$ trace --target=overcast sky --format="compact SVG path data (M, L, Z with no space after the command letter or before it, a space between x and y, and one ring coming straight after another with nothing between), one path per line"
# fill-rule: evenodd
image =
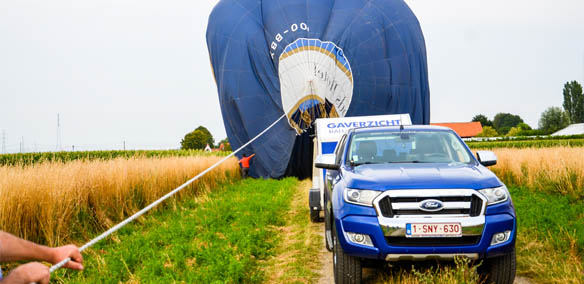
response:
M77 150L121 148L125 140L128 148L178 148L181 137L199 125L207 126L218 141L226 136L221 117L215 84L211 72L205 38L207 18L216 0L181 1L121 0L79 1L59 1L2 0L0 4L0 143L5 130L7 151L17 152L23 139L26 151L53 150L57 141L57 112L61 117L61 134L63 147L70 149L73 144ZM431 99L431 122L469 121L476 113L483 113L491 118L498 112L509 112L520 115L531 126L536 127L541 112L550 106L562 106L562 85L569 80L584 80L584 1L505 0L406 0L420 21L427 43Z

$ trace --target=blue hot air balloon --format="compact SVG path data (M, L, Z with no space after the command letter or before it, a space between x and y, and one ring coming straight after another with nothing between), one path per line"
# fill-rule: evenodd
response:
M403 0L220 0L209 17L207 33L207 44L217 85L224 124L232 148L237 149L255 136L284 114L287 116L267 133L247 147L242 153L256 153L249 175L258 177L311 176L313 153L311 136L314 132L312 124L316 118L405 113L409 113L414 124L429 124L429 95L425 43L418 20Z

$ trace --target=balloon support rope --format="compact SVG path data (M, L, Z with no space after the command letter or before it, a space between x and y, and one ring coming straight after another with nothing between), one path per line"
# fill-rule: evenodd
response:
M197 175L178 187L134 214L128 218L114 226L100 235L88 242L78 249L82 252L126 225L142 215L165 200L172 196L216 167L227 160L246 147L265 133L279 122L279 121L287 115L284 114L269 126L253 138L233 152ZM56 270L62 267L71 260L71 258L67 258L50 267L50 273L52 273Z

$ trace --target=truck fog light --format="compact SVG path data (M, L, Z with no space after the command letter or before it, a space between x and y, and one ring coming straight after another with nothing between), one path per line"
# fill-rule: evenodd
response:
M500 244L509 240L511 231L509 229L508 231L497 233L493 235L492 240L490 245L492 246L495 245Z
M356 233L348 232L346 234L349 241L356 244L373 247L373 244L371 239L369 235Z

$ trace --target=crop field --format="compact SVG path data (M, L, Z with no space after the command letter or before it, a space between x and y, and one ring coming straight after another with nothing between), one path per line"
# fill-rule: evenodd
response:
M141 283L157 282L242 283L317 283L322 280L324 260L333 257L323 249L322 224L309 223L307 192L311 182L292 179L240 181L236 159L232 159L174 198L163 203L155 212L148 214L85 252L85 272L59 271L53 276L59 283ZM80 245L169 191L220 159L217 155L162 155L148 157L144 155L56 160L0 166L0 229L47 245L58 245L70 242ZM518 216L517 273L533 283L582 283L584 268L584 163L584 147L494 148L499 163L491 168L509 188ZM408 265L367 270L365 283L483 283L476 271L481 265L461 259L452 264Z
M89 151L67 152L50 152L30 153L0 154L0 166L9 165L28 165L46 162L68 162L78 160L108 160L118 158L152 158L175 157L202 156L225 156L229 152L207 152L200 150L115 150L110 151Z
M104 160L76 160L65 163L59 162L47 162L23 166L0 166L0 229L30 240L50 245L58 245L68 241L89 239L127 217L176 187L221 159L216 156L196 156L194 157L161 157L151 158L139 157ZM237 161L234 157L180 193L179 197L196 195L240 175Z
M569 139L563 138L559 138L529 139L507 139L491 141L468 141L466 142L468 146L474 149L485 149L508 148L536 148L559 147L584 147L584 140L581 136L577 136Z
M518 234L517 251L518 273L529 277L544 283L582 283L584 270L584 147L552 147L550 148L494 149L499 163L491 168L504 183L509 187L518 216Z

